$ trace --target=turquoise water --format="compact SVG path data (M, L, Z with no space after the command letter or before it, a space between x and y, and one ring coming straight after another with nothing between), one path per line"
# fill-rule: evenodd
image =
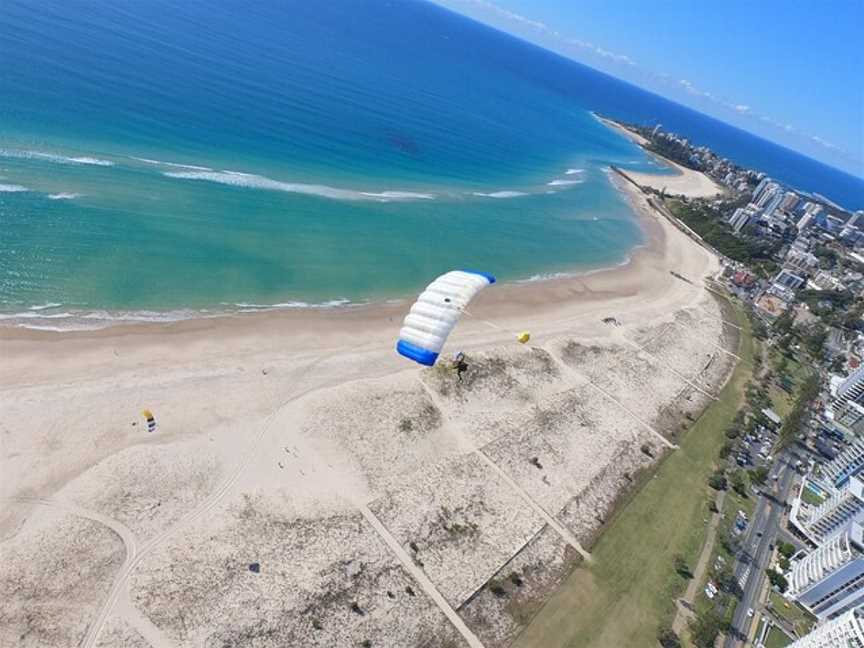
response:
M479 267L511 280L620 263L643 237L628 207L607 180L609 163L640 170L660 170L638 148L596 122L590 109L631 119L664 110L674 117L683 108L423 2L264 3L254 9L238 2L124 2L95 4L6 0L0 20L0 319L61 324L67 319L150 316L266 306L356 302L411 294L440 272L456 267Z

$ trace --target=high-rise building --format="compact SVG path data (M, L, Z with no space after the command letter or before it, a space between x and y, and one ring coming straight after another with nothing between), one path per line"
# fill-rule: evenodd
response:
M788 648L864 648L864 610L860 607L851 610L836 618L817 627L808 634L788 646Z
M855 402L864 405L864 364L862 364L840 384L837 390L837 394L834 404L835 408L847 402Z
M757 197L754 196L754 202L759 208L764 208L775 199L775 197L779 196L778 205L780 200L782 200L782 188L777 184L772 182L767 185Z
M816 507L802 507L800 498L794 501L790 514L790 522L815 545L819 545L837 536L852 522L864 523L864 484L857 476L850 476L842 487L834 489L826 500Z
M777 210L785 199L785 195L780 187L778 186L764 206L766 216L772 216L776 209Z
M729 218L728 221L734 232L738 233L747 226L757 219L762 211L751 204L743 208L737 208Z
M864 469L864 439L855 438L847 448L834 459L823 465L821 469L822 479L835 488L842 488L848 481L852 475L856 475ZM834 422L837 422L837 410L835 410Z
M835 409L833 421L836 427L845 434L854 435L860 437L864 437L864 405L853 401L849 401L840 404L840 406Z
M816 214L809 212L805 212L801 217L796 224L796 226L799 232L804 230L809 227L816 218Z
M768 177L764 177L759 183L754 190L752 196L752 201L755 202L759 200L763 193L768 189L770 185L774 184L772 180Z
M861 524L852 523L839 534L821 545L806 556L793 564L788 581L789 585L785 595L796 601L821 620L835 618L864 602L864 541Z
M801 199L795 192L787 191L784 195L779 207L784 210L789 211L793 211L798 205Z

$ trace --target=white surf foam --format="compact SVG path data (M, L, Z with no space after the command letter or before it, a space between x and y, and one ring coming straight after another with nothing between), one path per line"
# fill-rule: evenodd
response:
M71 157L58 154L37 151L16 149L0 149L0 157L19 159L27 159L42 160L53 163L61 164L107 166L115 166L112 161L86 156Z
M494 198L499 199L504 199L530 195L524 192L504 190L505 191L500 191L487 193L481 192L473 192L473 195L477 196Z
M59 193L49 194L48 198L52 200L69 200L77 198L81 196L82 194L70 192L61 192Z
M160 166L165 166L169 167L203 171L212 171L213 169L209 167L203 166L186 164L170 162L152 159L130 156L131 159L150 164Z
M0 184L0 193L15 193L31 191L28 188L21 185L13 184Z
M291 309L321 309L360 306L365 302L352 302L344 297L317 303L294 301L271 304L238 303L234 304L223 303L221 309L180 309L168 311L152 311L148 310L122 311L92 310L47 312L60 307L62 303L51 303L31 306L24 312L0 313L0 326L10 326L35 330L56 331L74 331L97 330L116 325L127 325L139 323L169 323L194 319L203 319L249 313Z
M581 184L582 180L555 179L547 183L548 186L567 186Z
M278 181L264 176L234 171L182 171L180 172L166 172L162 175L174 178L207 181L238 187L271 190L318 196L338 200L375 200L383 202L405 200L430 200L435 198L434 194L401 191L367 192L337 188L324 185L319 185Z
M570 168L565 171L565 175L572 175L579 174L584 172L584 169L578 168Z

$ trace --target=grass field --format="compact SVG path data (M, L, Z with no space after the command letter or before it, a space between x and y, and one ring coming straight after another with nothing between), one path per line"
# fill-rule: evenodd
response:
M772 409L784 420L795 406L795 397L800 389L800 385L809 374L810 370L796 360L787 358L782 374L791 380L791 394L786 392L774 382L769 386L768 395L772 402ZM771 368L776 370L780 357L779 352L772 348L769 355Z
M775 627L769 631L764 644L766 648L784 648L794 641L777 628Z
M769 596L769 600L776 614L786 619L795 629L801 635L807 634L817 620L805 610L794 603L787 601L780 594L772 591Z
M708 501L714 494L707 485L707 479L713 470L718 451L725 439L724 431L744 400L744 388L752 373L753 344L747 317L736 307L736 317L743 328L739 348L741 358L730 380L721 392L719 400L708 407L684 437L680 448L663 461L655 475L620 512L593 548L593 562L576 569L547 602L513 645L520 648L590 647L594 648L655 647L657 630L661 623L670 623L675 609L674 600L686 586L686 581L675 573L672 557L681 553L691 566L695 564L705 539Z

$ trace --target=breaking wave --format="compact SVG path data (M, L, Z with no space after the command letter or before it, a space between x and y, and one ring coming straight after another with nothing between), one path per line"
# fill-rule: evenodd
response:
M212 171L213 169L209 167L203 166L186 164L170 162L152 159L130 156L131 159L153 165L185 169L204 171Z
M69 200L77 198L83 195L79 193L67 192L61 192L59 193L49 194L48 197L51 200Z
M13 193L26 192L30 191L28 188L21 185L13 184L0 184L0 193Z
M42 160L48 162L60 164L105 166L114 166L114 162L107 160L86 156L82 156L74 157L51 153L37 151L16 149L0 149L0 157L16 159L21 159Z
M368 192L336 188L325 185L283 182L263 176L233 171L189 171L187 172L166 172L162 175L174 178L214 182L231 186L258 189L262 189L318 196L338 200L376 200L381 202L407 200L431 200L435 198L434 194L403 191Z
M149 323L169 323L195 319L206 319L250 313L297 309L318 309L339 308L361 305L365 302L353 302L343 297L318 303L299 301L293 301L270 304L240 303L223 303L213 309L181 309L166 311L136 310L124 311L63 309L61 303L52 303L30 306L26 311L10 313L0 312L0 326L9 326L28 329L60 332L98 330L117 325L129 325Z
M519 191L506 190L502 191L499 191L487 193L481 192L473 192L473 196L487 197L501 199L511 198L529 195L528 193Z

